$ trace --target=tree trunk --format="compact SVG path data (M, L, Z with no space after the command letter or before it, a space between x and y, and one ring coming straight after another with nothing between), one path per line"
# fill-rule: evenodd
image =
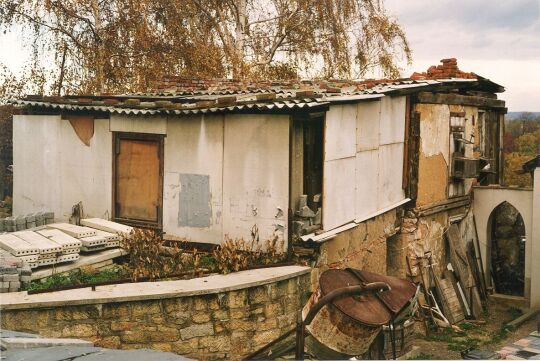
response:
M235 36L236 34L234 53L234 59L232 59L232 73L234 79L240 79L244 77L244 60L245 53L244 53L246 33L247 15L247 0L236 0L236 8L237 10Z

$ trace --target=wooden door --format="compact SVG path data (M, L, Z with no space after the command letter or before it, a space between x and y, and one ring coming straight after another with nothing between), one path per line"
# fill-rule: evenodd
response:
M161 228L162 218L163 151L163 137L155 135L120 133L115 134L114 191L114 218L124 223L155 228Z

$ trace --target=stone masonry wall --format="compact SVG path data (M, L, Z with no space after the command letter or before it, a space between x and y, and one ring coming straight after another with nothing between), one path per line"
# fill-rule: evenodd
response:
M399 229L400 209L394 209L359 224L355 227L351 229L338 234L335 238L329 240L322 244L320 248L320 254L315 267L312 271L312 284L313 290L317 288L319 275L327 269L348 267L365 270L381 274L387 274L387 245L388 239L394 235Z
M93 341L97 346L124 349L147 348L178 353L192 358L209 360L216 359L238 359L263 346L295 326L297 311L303 306L310 294L310 274L305 274L284 281L225 293L155 300L58 307L38 309L2 310L1 329L38 333L44 336L57 337L75 337Z

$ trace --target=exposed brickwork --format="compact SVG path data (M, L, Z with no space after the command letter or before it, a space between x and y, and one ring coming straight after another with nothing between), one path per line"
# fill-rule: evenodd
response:
M219 294L134 302L111 303L85 306L70 306L42 309L16 310L2 310L1 327L5 329L36 333L51 337L74 337L93 341L98 346L124 349L147 348L173 352L197 359L238 359L261 347L294 327L298 311L307 300L310 290L310 274L304 275L272 284Z
M453 58L447 59L441 59L441 65L433 66L429 67L427 71L422 73L414 72L410 78L414 80L429 79L446 79L451 78L472 79L476 79L479 77L474 73L470 72L470 73L462 71L458 68L457 59Z

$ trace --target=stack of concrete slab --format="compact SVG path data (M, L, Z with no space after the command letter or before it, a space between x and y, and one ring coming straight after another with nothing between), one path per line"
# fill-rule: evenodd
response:
M23 282L29 282L31 277L31 271L30 266L26 264L18 258L12 255L8 252L4 250L0 250L0 293L13 292L18 292Z
M54 212L37 212L29 214L16 216L12 216L0 219L0 233L7 232L13 232L25 230L46 225L54 222Z
M56 264L60 263L77 261L80 257L80 252L90 252L119 247L123 235L131 232L132 227L126 226L113 222L95 218L83 220L81 226L65 223L52 223L45 225L41 221L50 219L38 216L30 217L30 224L36 226L31 230L22 230L0 234L0 249L5 251L14 256L16 260L24 262L31 268ZM15 222L15 228L10 224L10 229L18 229Z

